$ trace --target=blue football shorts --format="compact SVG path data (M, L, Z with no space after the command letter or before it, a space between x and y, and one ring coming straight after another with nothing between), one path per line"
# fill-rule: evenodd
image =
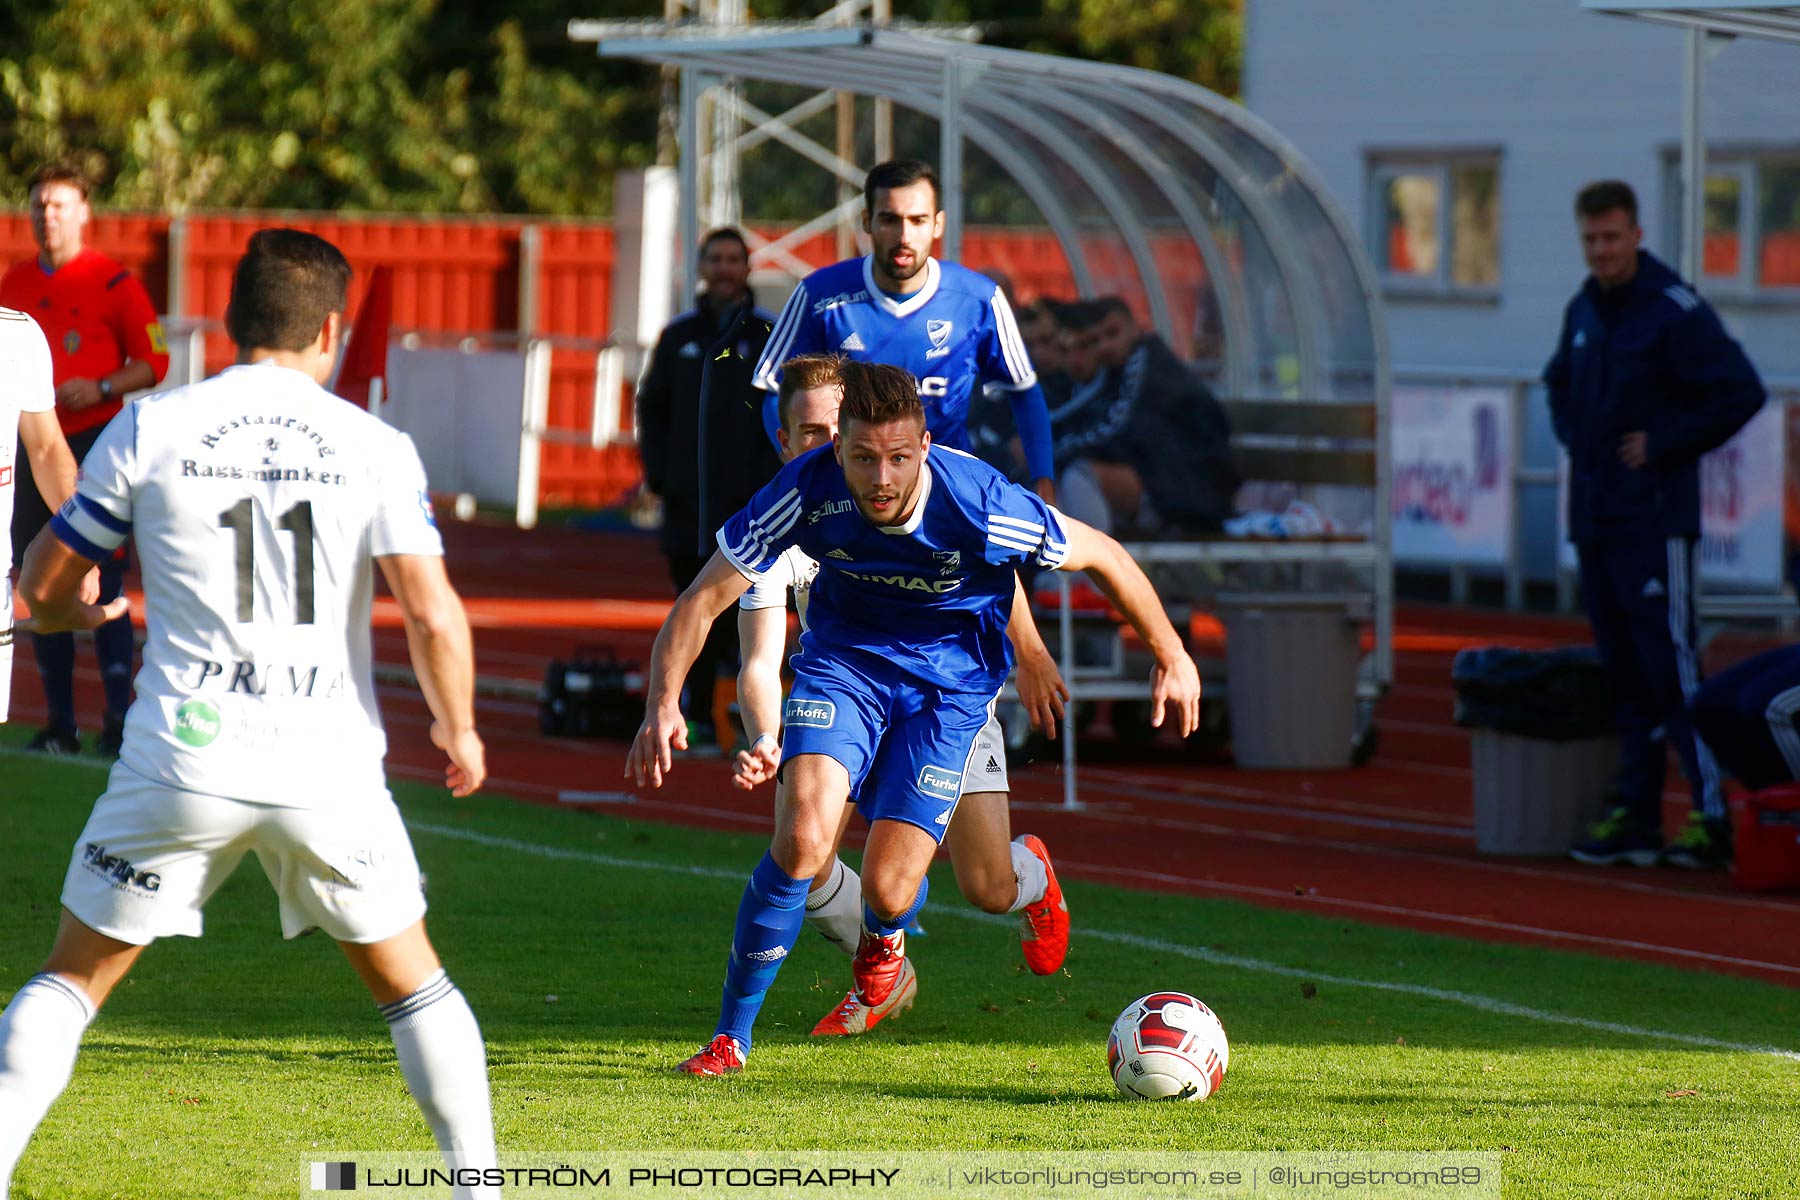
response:
M955 810L978 736L989 720L998 691L975 693L948 690L917 679L877 656L845 650L828 659L803 652L793 659L794 683L784 709L783 763L805 754L825 754L845 766L850 778L850 791L866 821L897 820L920 827L941 842Z

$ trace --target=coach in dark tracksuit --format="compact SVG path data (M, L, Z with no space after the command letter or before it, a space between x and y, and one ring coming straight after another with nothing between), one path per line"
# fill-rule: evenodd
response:
M772 330L773 316L755 305L748 283L748 249L739 231L725 227L707 234L700 247L700 274L704 289L695 308L676 317L661 334L636 396L640 454L647 488L663 500L661 542L677 593L690 584L713 553L715 531L777 473L781 464L762 429L762 393L750 380ZM737 643L735 611L717 620L687 679L688 717L704 727L712 722L714 680L736 671Z
M1695 548L1700 532L1699 458L1731 437L1761 408L1765 392L1752 366L1711 309L1669 267L1641 249L1635 197L1627 184L1609 180L1583 188L1575 206L1590 275L1566 309L1556 352L1544 373L1555 431L1570 459L1569 528L1579 556L1582 590L1598 650L1612 678L1622 746L1619 806L1570 852L1581 862L1723 866L1730 858L1720 774L1707 747L1696 738L1686 705L1700 686L1695 613ZM1666 757L1664 737L1672 740L1693 790L1695 810L1682 837L1663 849L1660 815Z

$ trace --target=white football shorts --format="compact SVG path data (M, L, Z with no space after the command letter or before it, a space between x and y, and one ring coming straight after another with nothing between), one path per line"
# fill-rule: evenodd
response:
M290 939L319 928L336 941L369 944L398 934L422 918L426 908L419 869L400 815L386 789L322 808L304 809L264 805L186 791L143 777L117 763L76 844L62 894L62 905L87 926L109 937L141 946L166 936L201 936L203 905L249 853L254 851L277 894L283 935Z
M1008 793L1009 789L1003 728L998 718L990 713L988 720L976 737L963 782L962 794L967 795L993 792Z

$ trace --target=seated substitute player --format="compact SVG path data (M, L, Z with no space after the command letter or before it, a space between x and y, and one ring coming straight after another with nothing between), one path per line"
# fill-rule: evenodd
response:
M8 719L12 671L13 613L10 572L12 559L11 524L18 452L22 448L31 468L29 475L48 511L54 511L73 492L77 477L77 463L61 431L56 414L51 352L42 330L30 316L16 310L0 307L0 377L8 382L0 396L0 724ZM91 601L97 597L97 573L93 593L83 597Z
M1066 956L1069 934L1068 912L1044 843L1033 834L1011 841L1005 751L997 721L990 721L977 736L956 814L945 837L961 891L970 903L990 913L1023 912L1021 942L1027 966L1039 976L1056 972ZM739 700L751 748L738 754L734 782L746 790L775 777L780 763L781 666L787 638L787 595L792 591L804 630L811 584L820 568L797 547L790 547L741 599L738 620L743 659L739 679ZM842 393L842 356L818 355L789 360L784 364L779 396L783 461L830 443L835 434ZM1018 659L1017 687L1034 723L1053 737L1067 693L1055 663L1040 637L1021 586L1016 587L1008 634ZM861 880L835 853L828 868L814 877L806 901L806 922L847 954L878 951L879 941L864 931ZM910 959L883 1005L869 1006L854 988L812 1029L813 1036L856 1035L911 1007L918 985ZM839 846L852 811L847 804L836 837Z
M712 621L793 545L820 563L785 715L784 752L772 846L753 873L738 911L717 1030L709 1045L680 1065L685 1073L715 1075L742 1069L757 1011L800 930L809 882L828 865L844 806L854 793L870 831L863 858L864 921L880 944L855 962L857 991L871 1007L884 1003L903 972L900 933L925 903L927 868L955 811L972 749L1012 663L1005 631L1020 565L1089 571L1154 653L1152 722L1172 708L1184 737L1198 724L1198 673L1144 574L1117 543L1071 520L968 454L932 450L915 379L900 367L850 362L843 366L844 395L835 445L796 458L719 532L719 551L678 601L653 650L646 719L628 754L626 774L659 787L686 735L677 698L680 680Z
M1756 791L1800 781L1800 646L1790 645L1760 653L1705 681L1696 692L1690 706L1694 728L1719 763L1749 788ZM1675 865L1699 865L1690 859L1675 859Z
M879 163L865 176L862 223L871 240L871 254L814 271L791 294L758 363L753 381L766 391L763 425L779 449L776 391L782 364L798 355L837 352L857 361L900 365L915 375L934 445L970 451L967 424L971 402L983 386L1011 393L1014 422L1033 487L1047 504L1055 501L1050 421L1043 394L1004 291L994 279L930 255L946 224L935 171L917 159Z
M120 756L76 846L63 888L61 923L49 959L0 1015L0 1193L34 1128L68 1081L84 1030L147 945L158 937L200 935L205 901L252 850L275 888L286 938L320 928L337 941L386 1017L406 1083L452 1167L496 1167L483 1038L465 1000L446 975L425 932L420 870L381 771L386 746L371 674L371 601L377 564L403 612L408 642L453 795L468 796L485 781L484 749L473 724L471 636L461 603L447 579L421 461L408 438L324 390L340 342L350 265L332 244L293 229L258 231L236 267L226 321L239 364L200 384L131 402L89 452L78 489L28 549L21 588L38 629L88 629L125 611L123 598L103 607L75 600L76 586L93 564L133 535L142 554L149 637ZM498 1197L498 1187L458 1188L458 1197Z

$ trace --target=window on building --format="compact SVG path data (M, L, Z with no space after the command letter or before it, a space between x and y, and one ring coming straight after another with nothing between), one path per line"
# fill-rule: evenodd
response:
M1704 188L1701 284L1704 289L1724 297L1770 295L1793 297L1800 293L1800 150L1776 153L1720 155L1709 158ZM1673 235L1667 240L1679 256L1682 241L1679 162L1670 155L1667 214Z
M1499 286L1499 164L1497 154L1382 154L1370 156L1371 204L1371 249L1391 295L1493 298Z

